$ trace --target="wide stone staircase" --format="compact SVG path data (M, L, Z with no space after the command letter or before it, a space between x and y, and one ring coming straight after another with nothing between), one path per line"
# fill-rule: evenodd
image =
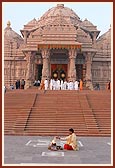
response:
M106 91L92 91L88 90L78 91L69 91L65 90L53 91L47 90L49 91L43 91L36 89L30 89L26 90L15 90L8 92L4 95L4 110L3 114L4 124L4 135L40 135L44 136L57 135L68 135L68 128L73 128L78 136L110 136L111 134L111 93Z

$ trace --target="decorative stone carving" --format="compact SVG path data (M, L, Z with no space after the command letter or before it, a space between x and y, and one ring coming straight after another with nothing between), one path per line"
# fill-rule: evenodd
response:
M68 76L69 80L73 80L72 81L76 80L76 71L75 64L75 60L77 53L78 52L74 49L70 49L69 52L69 65Z
M49 59L49 53L50 55L49 49L42 49L42 58L45 59Z
M33 63L32 58L32 53L31 52L27 52L25 53L26 57L26 83L25 87L26 89L30 87L31 86L33 73L32 68L32 61Z
M93 54L90 52L86 52L88 53L84 53L86 62L86 87L90 87L88 88L92 89L92 75L91 71L92 59Z
M42 49L42 53L43 63L42 76L42 80L45 80L47 78L48 80L50 76L49 63L49 59L50 51L47 49Z
M70 49L69 52L69 58L71 59L75 59L76 58L77 50L75 49Z

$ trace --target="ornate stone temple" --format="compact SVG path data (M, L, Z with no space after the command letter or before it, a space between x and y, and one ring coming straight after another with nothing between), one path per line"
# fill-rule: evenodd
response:
M21 31L22 37L12 30L10 22L7 23L7 26L4 31L4 83L8 88L10 84L15 84L16 80L20 79L25 79L26 85L26 89L32 86L34 81L37 80L54 78L70 80L76 80L82 79L85 86L90 88L98 82L103 90L106 82L111 79L111 27L106 33L99 37L98 38L100 31L91 22L86 19L83 22L72 9L66 7L62 4L57 4L57 6L50 9L38 20L34 19L26 24Z

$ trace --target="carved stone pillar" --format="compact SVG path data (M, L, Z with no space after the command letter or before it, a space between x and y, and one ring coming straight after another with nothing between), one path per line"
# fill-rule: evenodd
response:
M25 87L26 89L30 87L32 84L32 74L33 76L32 71L32 56L31 52L27 52L25 53L26 57L26 62L27 60L26 65L26 80Z
M42 80L45 80L46 78L49 79L50 78L50 74L49 63L49 59L50 51L47 49L43 49L42 52L43 63L42 76Z
M72 80L72 81L76 80L76 71L75 62L77 51L74 49L70 49L69 52L69 64L68 77L69 81Z
M31 86L35 80L34 71L35 58L36 52L32 52L31 54L30 65L30 73L31 77L30 75L31 82Z
M91 71L92 61L92 56L91 52L88 52L85 54L86 58L86 87L90 87L88 88L92 89L92 75Z

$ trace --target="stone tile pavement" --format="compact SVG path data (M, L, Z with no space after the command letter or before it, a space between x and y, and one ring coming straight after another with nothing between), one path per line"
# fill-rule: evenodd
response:
M112 154L111 149L112 151L111 144L111 137L78 137L78 142L80 150L78 151L62 151L64 150L56 151L51 151L47 149L47 147L49 143L53 138L54 137L30 136L4 136L3 155L3 165L19 165L17 166L24 165L29 165L27 166L36 165L64 165L85 165L100 165L102 164L106 166L107 165L112 165ZM64 142L59 142L62 146Z

